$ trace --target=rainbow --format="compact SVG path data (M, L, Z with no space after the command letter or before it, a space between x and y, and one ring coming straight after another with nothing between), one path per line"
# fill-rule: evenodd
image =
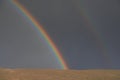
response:
M74 3L74 4L76 7L78 11L82 16L82 18L84 21L86 25L85 27L91 32L89 33L93 33L91 34L95 37L97 46L100 48L101 52L101 55L102 53L104 60L105 58L105 62L107 66L110 66L112 62L109 56L106 43L105 42L104 38L101 33L97 28L96 26L99 26L95 23L95 19L94 21L93 18L88 11L89 10L86 10L84 5L84 1L80 0L75 2Z
M56 46L50 37L42 26L43 25L40 25L38 21L34 18L26 8L16 0L9 0L10 2L16 9L20 14L20 15L25 16L23 17L27 20L29 20L29 21L33 27L37 30L38 34L40 34L40 38L42 36L43 39L48 45L52 50L58 61L62 69L69 69L66 63L63 58L61 53Z

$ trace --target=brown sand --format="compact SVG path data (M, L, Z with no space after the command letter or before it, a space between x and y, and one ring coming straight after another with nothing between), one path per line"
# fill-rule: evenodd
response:
M1 67L0 72L0 80L120 80L120 70L49 70L33 69L2 69Z

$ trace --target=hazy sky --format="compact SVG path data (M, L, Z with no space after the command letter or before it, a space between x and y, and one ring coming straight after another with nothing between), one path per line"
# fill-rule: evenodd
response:
M66 62L71 69L81 69L102 68L119 68L120 70L120 42L119 44L120 39L119 34L120 34L119 29L120 31L120 3L116 0L34 0L30 1L24 0L19 0L31 13L43 26L48 33L51 37L58 48L61 52ZM38 37L36 33L30 26L30 25L25 22L22 17L17 14L7 2L3 2L0 6L0 37L1 35L0 42L0 66L13 67L27 67L54 68L58 68L60 67L55 58L53 54L48 48Z

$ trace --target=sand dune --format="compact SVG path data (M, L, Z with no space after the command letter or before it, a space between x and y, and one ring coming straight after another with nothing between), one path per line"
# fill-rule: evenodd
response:
M49 70L33 69L2 69L1 67L0 72L0 80L120 80L120 70Z

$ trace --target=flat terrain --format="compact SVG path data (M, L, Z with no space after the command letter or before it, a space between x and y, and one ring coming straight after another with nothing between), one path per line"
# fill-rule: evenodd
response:
M49 70L44 69L46 70L36 69L4 69L0 68L0 80L120 80L120 70L50 70L48 69Z

